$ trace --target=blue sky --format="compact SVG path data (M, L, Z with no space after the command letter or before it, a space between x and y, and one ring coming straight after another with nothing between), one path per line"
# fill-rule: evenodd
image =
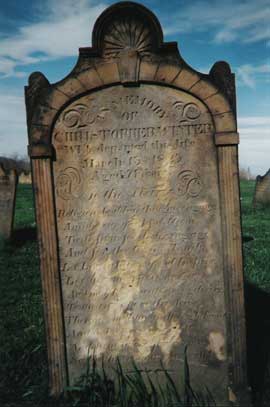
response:
M182 56L192 67L201 72L208 72L216 60L225 60L230 63L232 70L236 73L238 121L240 136L240 166L246 168L250 167L252 174L264 174L270 166L270 0L171 0L166 2L159 0L146 0L141 2L156 14L162 25L166 41L177 41ZM0 155L26 154L27 138L24 99L24 90L29 74L34 71L42 71L52 83L58 81L68 74L76 62L79 46L90 46L93 23L98 16L113 1L81 0L9 0L1 3L0 18Z

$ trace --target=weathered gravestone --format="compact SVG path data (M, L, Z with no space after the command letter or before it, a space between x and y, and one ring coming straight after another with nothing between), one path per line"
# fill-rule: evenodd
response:
M30 184L32 183L32 179L31 172L26 172L22 171L19 176L19 183L24 184Z
M81 48L79 59L73 71L64 80L51 85L41 73L31 74L26 91L26 98L29 135L29 151L32 161L48 344L51 392L58 395L66 382L73 383L84 371L88 352L109 366L119 357L125 369L130 369L130 361L133 357L141 369L155 370L163 362L179 385L186 344L193 386L207 385L218 401L240 404L246 395L245 328L237 150L239 139L236 126L234 76L225 62L214 64L209 75L198 73L187 65L179 54L176 43L164 43L161 27L155 16L143 6L123 1L107 9L98 19L93 30L93 48Z
M259 204L266 205L270 205L270 168L263 177L259 175L256 178L256 182L254 195L253 200L253 206L256 207L258 203Z
M3 165L0 164L0 237L7 239L11 237L12 230L14 218L15 204L16 197L17 179L17 175L14 169L10 170L6 170Z
M18 168L16 160L15 160L11 158L0 156L0 164L3 168L6 171L13 170L15 169L18 173Z

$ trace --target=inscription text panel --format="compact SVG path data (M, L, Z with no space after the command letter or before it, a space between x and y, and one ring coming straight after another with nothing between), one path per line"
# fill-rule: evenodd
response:
M170 371L178 376L183 360L183 348L188 345L188 360L194 371L193 375L205 368L205 383L210 378L216 388L226 380L225 319L221 232L216 154L213 138L214 130L212 119L204 104L189 94L171 88L145 84L138 87L115 86L81 97L64 109L55 124L52 141L56 151L56 159L53 165L63 301L69 374L72 381L83 372L88 352L110 364L119 356L125 366L132 356L140 366L152 369L160 367L160 358Z

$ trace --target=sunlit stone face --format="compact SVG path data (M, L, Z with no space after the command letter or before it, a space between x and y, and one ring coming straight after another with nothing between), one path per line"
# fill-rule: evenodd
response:
M191 95L171 88L145 84L138 87L115 86L81 97L65 108L60 115L53 131L52 141L56 151L56 160L53 165L66 339L69 374L72 381L83 372L88 353L110 365L119 357L126 369L132 357L142 367L152 370L160 367L160 359L175 377L180 375L184 347L188 344L188 356L193 379L205 377L205 383L211 383L217 388L226 380L225 319L221 233L216 155L213 139L214 129L212 119L205 106Z

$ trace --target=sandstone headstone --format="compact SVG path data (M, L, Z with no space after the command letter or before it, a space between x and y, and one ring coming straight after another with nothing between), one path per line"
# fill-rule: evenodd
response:
M0 164L0 237L7 239L11 237L12 230L14 218L15 204L16 199L17 177L16 171L14 169L9 171L4 169L4 167Z
M253 205L255 208L258 204L265 205L270 205L270 168L263 177L259 175L256 178L255 193L254 191Z
M19 176L19 183L22 184L30 184L32 183L32 179L31 172L24 172L22 171Z
M206 384L218 402L246 405L246 388L245 327L237 150L239 138L236 129L234 76L225 62L215 63L208 76L195 71L186 64L179 54L176 43L164 43L160 23L148 9L134 3L122 2L109 8L98 18L93 31L93 48L80 48L80 56L75 68L68 77L53 85L40 73L33 73L26 88L27 117L29 133L29 151L32 161L37 220L41 253L41 268L47 331L51 394L59 394L67 381L72 383L83 373L88 352L112 367L119 356L125 370L131 368L130 362L133 357L141 368L153 372L160 367L161 359L179 386L184 349L187 344L191 378L195 388Z

